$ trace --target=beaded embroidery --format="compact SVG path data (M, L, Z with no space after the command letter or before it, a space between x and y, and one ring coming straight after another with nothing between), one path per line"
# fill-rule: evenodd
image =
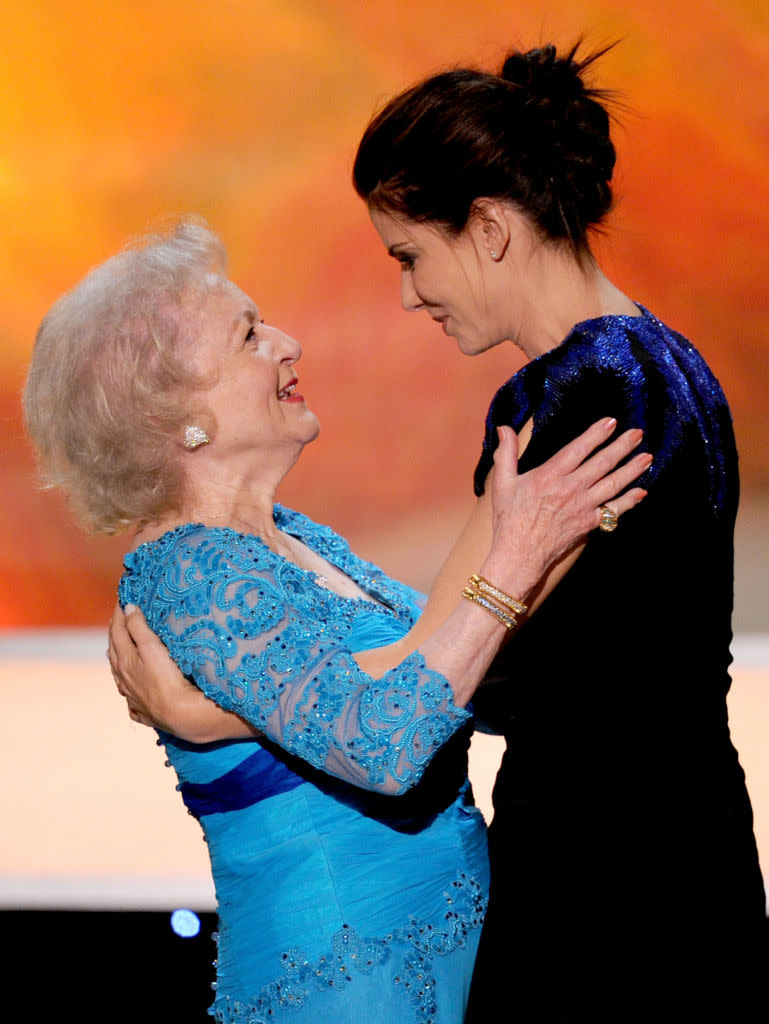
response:
M411 917L407 925L381 938L364 938L346 924L332 938L330 949L311 961L300 948L286 950L280 957L282 975L264 987L250 1000L219 999L209 1011L218 1024L270 1024L282 1011L303 1007L320 993L330 990L338 991L355 981L355 974L367 976L376 970L388 967L392 984L404 986L416 1024L437 1024L437 1009L432 959L465 947L470 931L481 928L488 901L483 886L475 879L462 872L452 884L452 894L444 893L447 908L442 926Z
M364 788L396 795L417 784L435 751L470 718L469 712L455 705L448 680L428 668L417 651L377 680L362 672L344 643L354 617L373 607L370 601L345 599L316 584L315 575L274 554L261 540L231 530L186 523L127 554L120 589L121 602L138 604L184 674L191 676L207 696L247 720L282 747L317 768ZM352 556L344 539L279 505L276 509L276 524L297 535L384 603L375 608L414 622L416 612L379 569Z

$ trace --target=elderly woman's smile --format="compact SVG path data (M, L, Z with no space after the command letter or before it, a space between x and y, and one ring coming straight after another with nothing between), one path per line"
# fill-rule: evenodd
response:
M294 366L303 353L299 343L277 328L264 323L252 300L228 279L218 278L214 287L195 297L190 334L194 339L194 364L211 383L200 390L201 401L216 422L210 451L219 459L227 457L227 452L258 454L287 444L301 447L316 437L319 428L317 419L307 406L303 395L297 389L298 379Z

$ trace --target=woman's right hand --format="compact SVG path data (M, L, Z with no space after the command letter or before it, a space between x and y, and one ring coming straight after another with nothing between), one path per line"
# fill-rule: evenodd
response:
M527 581L532 589L544 577L550 567L581 542L601 521L601 506L608 505L618 517L639 503L648 492L638 487L625 490L653 463L651 454L641 452L623 465L618 465L641 443L642 431L632 428L596 453L616 427L616 420L603 418L541 465L522 474L517 473L517 437L510 427L500 427L491 486L493 544L482 571L504 589L504 579L514 566L518 592L523 594Z
M417 648L423 655L427 665L451 681L457 705L465 706L508 632L493 615L460 597L471 573L479 573L495 586L526 604L532 612L567 570L586 535L600 523L600 506L611 500L613 510L620 514L636 505L647 493L639 488L620 493L651 464L651 456L642 454L632 458L626 466L616 467L640 443L642 431L631 430L591 457L591 453L610 438L617 421L605 419L597 423L541 466L520 475L517 470L518 438L511 428L501 428L493 473L463 532L437 578L425 611L406 636L395 644L355 655L357 662L377 678Z
M200 689L183 676L161 641L148 625L140 609L130 605L124 610L117 606L110 621L108 655L111 670L119 693L126 699L130 719L140 724L155 727L193 743L206 743L222 739L250 737L256 735L256 730L236 715L223 709L204 695Z

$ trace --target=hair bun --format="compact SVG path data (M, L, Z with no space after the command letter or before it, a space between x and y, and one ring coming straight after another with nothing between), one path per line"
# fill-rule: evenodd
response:
M521 165L543 200L543 211L538 219L549 235L556 237L563 223L567 224L567 235L572 238L582 235L586 226L598 223L611 206L611 182L616 155L610 136L610 121L604 101L608 99L608 93L585 84L584 73L611 47L577 58L579 43L559 56L554 45L509 54L502 68L501 79L510 84L511 120L522 150Z
M598 226L611 207L611 181L615 157L606 102L612 94L590 85L586 73L610 47L577 58L581 42L559 55L553 45L509 54L499 74L468 68L456 68L433 75L392 99L371 121L357 151L353 174L356 191L372 208L396 213L416 221L434 223L456 234L465 229L479 196L510 201L528 216L546 240L567 243L577 256L588 250L588 231Z
M512 52L505 61L501 71L501 78L522 88L527 94L527 98L533 101L543 100L560 105L564 104L585 94L585 87L581 75L584 65L574 61L576 47L562 57L558 56L555 46L549 45L524 52Z

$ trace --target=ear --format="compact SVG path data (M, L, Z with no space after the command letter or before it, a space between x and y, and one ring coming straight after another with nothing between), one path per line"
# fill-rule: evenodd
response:
M503 258L511 240L510 206L500 200L483 197L475 200L470 211L469 226L473 232L476 244L481 254L486 254L493 262L499 262Z

